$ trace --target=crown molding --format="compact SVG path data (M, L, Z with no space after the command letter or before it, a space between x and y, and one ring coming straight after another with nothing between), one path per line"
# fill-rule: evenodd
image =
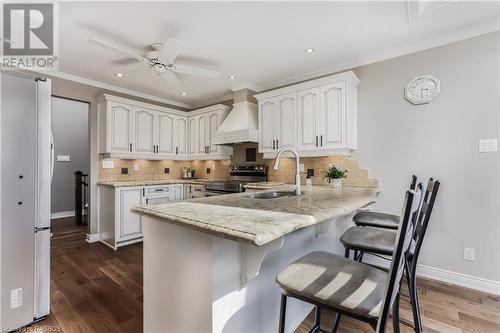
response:
M94 80L63 72L60 71L48 70L35 71L35 72L42 75L46 75L75 82L100 88L133 96L170 105L188 109L192 109L194 107L189 104L179 102L165 98L160 97L140 92L133 90Z
M458 32L452 33L445 36L434 38L422 43L413 44L402 47L396 48L387 52L359 59L346 63L325 68L315 71L290 77L284 79L271 82L257 86L256 92L261 92L321 77L367 65L378 62L421 51L471 38L492 32L500 30L500 23L495 20L471 29L464 29Z

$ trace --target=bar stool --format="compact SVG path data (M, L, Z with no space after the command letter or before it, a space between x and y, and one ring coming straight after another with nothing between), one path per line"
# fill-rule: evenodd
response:
M396 215L377 212L364 211L356 213L353 217L353 220L356 225L361 226L366 226L397 230L400 218ZM417 177L413 174L411 178L410 188L411 190L415 189L417 181Z
M414 232L412 236L412 243L409 250L405 254L405 265L412 308L415 332L420 333L423 329L421 320L416 283L416 272L419 255L440 185L440 181L435 181L431 178L428 182L426 190L422 200L421 207L418 213L413 217L414 225ZM351 250L355 251L355 260L362 262L364 253L379 255L393 256L395 248L396 235L396 231L392 230L366 226L367 227L355 226L350 228L341 236L340 240L346 249L345 255L348 259ZM421 184L417 187L421 189Z
M404 268L404 254L411 245L413 230L410 220L413 213L417 211L421 195L421 191L408 190L405 195L402 215L396 237L395 249L390 269L388 273L368 265L328 252L313 252L299 259L287 267L277 275L276 280L281 290L281 301L279 327L279 333L283 333L285 329L287 297L291 297L316 305L316 321L310 332L320 332L320 325L321 309L328 309L337 312L333 332L337 331L341 315L345 315L369 323L376 333L385 333L389 313L392 307L395 332L399 332L399 290Z

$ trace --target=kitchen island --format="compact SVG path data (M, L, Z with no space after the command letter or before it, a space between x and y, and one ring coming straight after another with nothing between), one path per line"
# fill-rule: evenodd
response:
M333 189L319 186L301 196L287 196L270 199L257 198L255 193L243 193L197 199L169 204L135 207L134 212L143 215L144 231L144 332L277 332L280 293L275 281L275 275L289 263L311 251L322 250L343 254L338 238L352 224L351 217L354 212L376 200L378 189L358 188ZM291 301L288 306L287 331L293 331L311 310L311 306L298 301Z

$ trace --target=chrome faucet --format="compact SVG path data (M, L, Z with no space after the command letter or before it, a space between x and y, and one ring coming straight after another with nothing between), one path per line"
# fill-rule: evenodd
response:
M278 153L275 160L273 167L273 169L277 171L279 168L279 164L280 158L282 154L283 153L287 151L291 152L295 157L296 163L296 170L295 181L296 187L295 192L297 196L301 195L301 191L299 165L299 156L298 152L292 149L286 148L282 148Z

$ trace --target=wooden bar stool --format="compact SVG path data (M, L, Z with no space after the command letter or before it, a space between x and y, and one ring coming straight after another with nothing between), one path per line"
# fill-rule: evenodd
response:
M341 315L345 315L369 323L376 332L380 333L385 332L387 320L392 307L395 332L399 332L399 291L404 268L404 254L411 245L413 230L410 220L413 213L417 211L420 201L421 191L408 190L405 195L402 215L396 237L395 249L390 269L388 273L365 264L328 252L313 252L297 260L278 274L276 280L281 290L281 304L279 326L279 332L283 333L285 329L286 308L287 298L291 297L316 305L316 322L310 332L320 332L320 325L321 309L328 309L337 312L333 332L337 331Z

